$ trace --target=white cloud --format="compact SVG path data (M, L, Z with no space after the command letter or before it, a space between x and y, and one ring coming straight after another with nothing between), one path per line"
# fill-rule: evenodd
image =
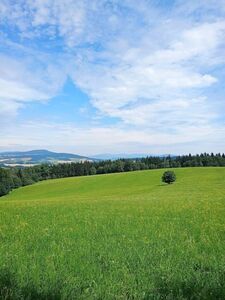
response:
M193 59L197 58L198 62L195 61L195 64L200 64L204 60L209 65L209 59L215 59L215 52L218 46L222 44L225 37L225 21L218 21L216 22L204 23L193 27L183 32L178 40L173 41L170 46L166 49L157 51L153 56L152 61L155 62L171 63L179 63L186 62Z
M152 122L153 125L156 120L149 112L157 107L158 112L157 119L164 110L165 104L170 107L170 118L174 121L174 125L177 123L176 114L178 107L180 116L183 109L183 119L192 118L191 113L187 114L187 106L193 106L191 111L199 110L199 114L205 114L205 109L200 106L196 106L192 99L198 97L198 90L208 87L217 82L217 78L210 74L210 67L219 46L224 43L225 27L225 22L216 22L210 24L206 23L187 30L181 31L177 37L165 48L152 51L145 47L149 38L147 32L142 43L138 43L135 48L131 48L129 44L116 47L116 54L114 47L112 52L108 48L107 58L104 62L96 63L96 61L81 61L78 68L73 76L75 82L79 85L91 96L93 105L102 113L111 116L120 118L124 121L133 124L147 123ZM181 98L185 99L185 105L182 109L179 104ZM133 107L127 107L134 103ZM202 37L207 35L208 39ZM131 118L131 115L136 116Z
M48 99L49 97L50 96L45 94L40 91L33 89L26 85L22 82L12 81L0 78L0 97L4 99L9 99L16 98L17 101L27 101L36 99L41 100Z
M6 99L0 99L0 112L1 122L4 117L4 121L10 117L8 116L15 116L18 110L18 109L22 107L22 104L12 100Z
M179 145L186 144L191 152L194 152L196 148L196 142L199 146L199 151L204 151L204 145L212 143L216 145L215 151L223 151L222 147L219 142L225 133L224 128L217 127L216 130L206 126L200 126L190 125L187 127L181 127L178 133L157 133L149 129L141 130L116 127L103 127L81 128L71 124L44 123L39 121L8 126L0 133L1 145L0 149L25 149L46 148L57 151L71 151L75 153L79 153L92 155L98 152L122 152L133 153L137 152L156 153L161 149L166 149L171 153L175 153L174 151ZM186 154L186 148L181 151Z
M18 109L24 106L25 103L33 101L46 101L57 93L65 80L65 73L62 67L60 68L56 65L52 65L50 61L44 62L40 65L35 65L34 60L35 60L31 55L29 59L24 59L22 58L18 59L5 55L0 54L1 73L0 74L0 114L1 116L7 113L7 116L15 115ZM28 60L31 59L32 63Z

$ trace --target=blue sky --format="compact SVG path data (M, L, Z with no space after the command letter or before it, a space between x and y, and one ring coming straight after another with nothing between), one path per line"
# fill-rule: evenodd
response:
M91 1L85 0L1 0L0 5L0 151L9 150L22 150L46 148L50 150L71 152L89 155L100 153L150 153L154 154L171 153L225 152L225 0L192 0L186 1L176 0L123 0L95 0Z

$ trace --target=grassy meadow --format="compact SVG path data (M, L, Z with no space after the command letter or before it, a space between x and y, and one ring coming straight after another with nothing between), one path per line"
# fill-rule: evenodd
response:
M176 169L177 181L171 185L161 184L161 177L165 170L155 170L50 180L14 190L7 196L0 198L0 299L7 299L211 299L225 299L225 168L187 168L185 169Z

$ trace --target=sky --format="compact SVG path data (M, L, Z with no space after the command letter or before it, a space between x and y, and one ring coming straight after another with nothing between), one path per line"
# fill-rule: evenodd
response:
M43 149L89 155L108 153L178 154L208 152L225 152L225 0L122 0L0 0L0 151Z

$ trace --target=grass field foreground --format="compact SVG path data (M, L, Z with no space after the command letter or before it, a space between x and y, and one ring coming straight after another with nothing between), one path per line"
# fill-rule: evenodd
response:
M185 169L176 169L177 182L171 185L162 184L160 180L164 170L157 170L50 180L15 190L8 195L0 199L0 298L5 299L225 299L225 168L189 168Z

